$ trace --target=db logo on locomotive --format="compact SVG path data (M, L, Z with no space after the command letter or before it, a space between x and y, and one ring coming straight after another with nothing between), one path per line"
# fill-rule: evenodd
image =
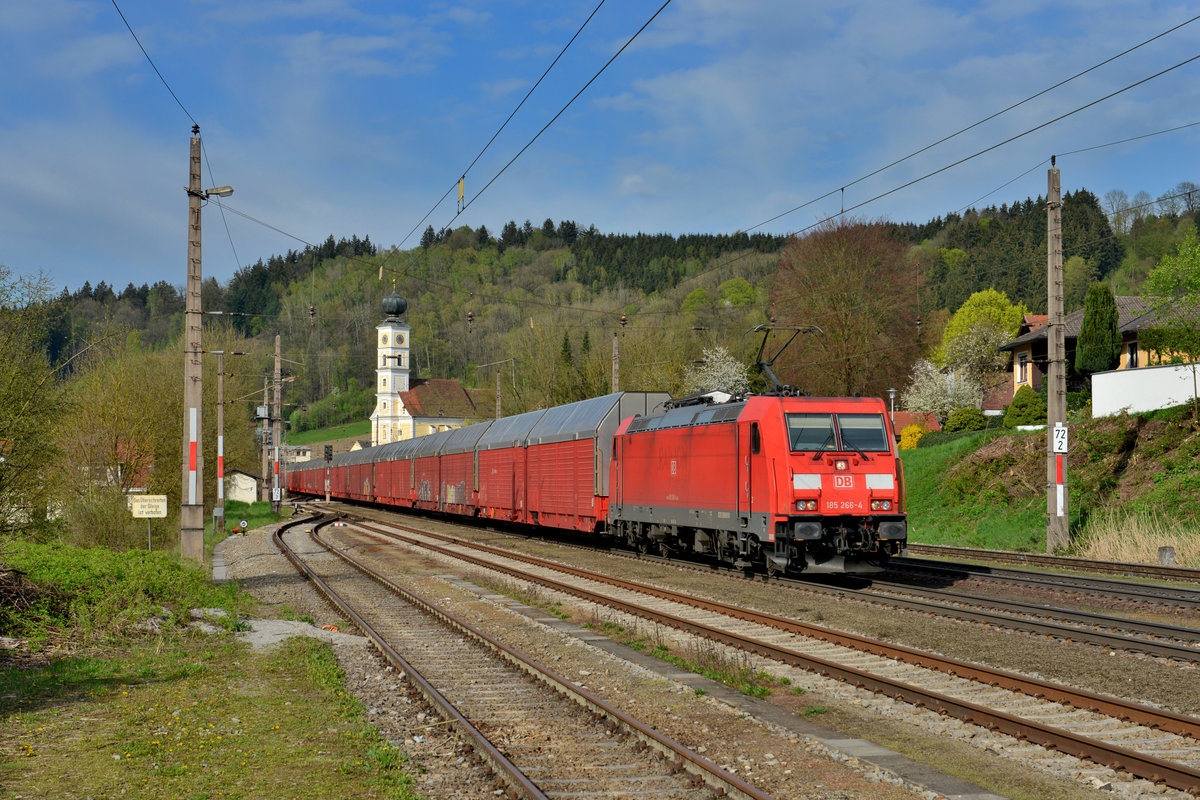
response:
M835 489L852 489L854 484L853 475L838 475L836 474L833 477Z

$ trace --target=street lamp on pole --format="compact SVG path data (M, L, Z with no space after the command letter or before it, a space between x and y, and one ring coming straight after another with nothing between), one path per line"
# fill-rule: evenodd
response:
M894 416L894 402L897 391L895 388L889 388L888 391L890 399L890 416L892 425L894 430L895 425Z
M201 338L202 318L201 295L202 278L201 257L201 204L212 196L225 197L233 193L232 187L224 186L205 191L201 187L201 142L198 125L193 125L190 146L189 184L186 190L189 204L187 274L185 302L183 451L180 532L181 557L203 563L204 554L203 537L204 526L202 420L202 345Z

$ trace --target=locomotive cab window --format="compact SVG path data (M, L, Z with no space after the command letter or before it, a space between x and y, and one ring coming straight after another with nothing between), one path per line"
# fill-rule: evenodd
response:
M838 449L832 414L808 413L788 413L786 417L790 447L793 452L831 451Z
M862 452L889 452L890 448L882 416L878 414L839 414L837 418L842 438L844 450L854 450Z

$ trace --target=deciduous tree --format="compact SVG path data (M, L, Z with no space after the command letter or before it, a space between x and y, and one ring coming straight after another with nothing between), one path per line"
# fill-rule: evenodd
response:
M690 393L706 393L712 391L719 391L734 395L744 395L750 389L748 367L729 354L725 348L718 346L704 349L701 363L686 370L686 382Z
M43 303L49 296L49 281L43 277L29 278L15 275L6 267L0 264L0 537L21 533L36 534L48 525L48 508L55 490L46 475L46 465L56 452L55 431L65 406L65 399L52 366L47 360L40 340Z
M1144 293L1155 313L1154 326L1142 332L1139 337L1146 348L1155 352L1162 358L1173 358L1190 364L1193 380L1193 402L1195 419L1200 420L1200 392L1197 385L1197 367L1200 360L1200 243L1193 229L1180 244L1175 255L1166 257L1148 276Z
M924 359L915 362L905 389L901 395L901 404L905 410L921 414L934 413L940 422L944 422L953 410L977 405L983 396L983 387L968 375L957 375L941 368L932 362Z
M780 358L774 369L781 380L812 394L883 396L887 388L903 382L918 349L915 333L916 303L921 281L919 271L906 261L906 245L891 236L884 223L842 219L824 223L802 238L794 239L782 251L771 300L779 318L779 325L818 325L825 335L800 336Z

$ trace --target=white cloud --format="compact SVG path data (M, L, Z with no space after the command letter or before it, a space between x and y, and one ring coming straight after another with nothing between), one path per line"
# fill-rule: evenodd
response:
M143 57L126 32L81 37L72 41L51 55L41 60L38 66L45 74L59 78L69 79L86 77L115 66L127 66L142 61Z
M503 97L519 90L526 88L531 83L527 79L514 77L488 82L484 82L479 85L482 92L493 99Z
M12 33L27 33L52 29L62 29L73 24L90 22L96 16L95 4L70 0L5 0L0 6L0 29Z
M358 18L363 16L355 7L353 0L256 0L249 2L242 0L200 0L202 5L207 5L209 10L208 16L216 21L244 25L283 20L308 19L319 17L334 18Z

